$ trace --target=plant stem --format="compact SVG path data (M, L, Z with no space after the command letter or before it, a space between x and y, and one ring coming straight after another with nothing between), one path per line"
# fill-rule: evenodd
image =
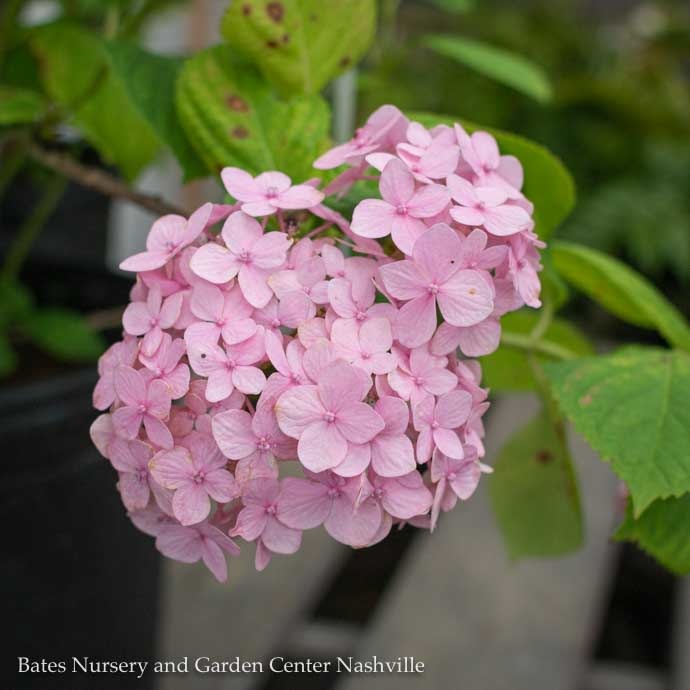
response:
M20 142L15 146L6 146L7 151L4 150L0 151L3 157L3 165L0 171L0 199L3 196L5 191L10 184L21 169L25 158L25 152L24 147Z
M0 280L9 282L17 278L33 244L62 197L68 181L63 177L56 174L47 184L40 199L19 230L10 247L0 273Z
M538 320L534 328L529 335L530 340L534 343L539 342L549 327L553 319L554 311L553 303L549 301L545 301Z
M509 347L542 354L561 360L573 359L579 356L578 354L566 348L551 342L541 340L533 342L531 336L525 336L517 333L503 332L501 339L501 344Z
M45 149L35 143L31 143L28 148L28 154L41 164L82 185L93 189L107 196L126 200L158 215L175 214L187 217L189 213L185 210L168 203L159 197L138 192L117 178L101 169L85 165L75 160L69 155Z

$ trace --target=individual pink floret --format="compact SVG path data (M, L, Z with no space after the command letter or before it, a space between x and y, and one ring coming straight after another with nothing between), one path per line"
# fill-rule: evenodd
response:
M397 107L389 105L384 105L371 114L364 126L356 130L353 140L335 147L324 154L314 162L314 167L318 169L329 169L337 167L347 162L352 164L360 162L366 154L387 148L389 142L395 141L398 137L403 134L407 126L407 120Z
M464 455L462 444L456 430L460 428L468 419L472 406L472 398L466 391L456 390L440 396L436 399L432 396L428 396L419 403L413 407L413 417L414 427L419 433L416 446L417 454L417 461L421 464L428 462L431 457L434 447L438 447L441 452L453 458L462 459Z
M357 321L352 319L337 319L333 324L331 331L331 339L334 345L337 356L371 374L387 374L395 368L396 362L394 357L389 351L392 345L393 339L390 321L385 318L372 318L359 325Z
M245 299L239 287L235 286L228 290L223 291L214 285L206 284L200 284L194 288L190 303L191 313L200 321L195 321L188 326L185 332L185 340L189 343L203 341L209 344L216 344L221 337L226 344L233 345L248 339L256 333L257 323L252 317L254 309Z
M164 555L184 563L194 563L201 559L219 582L227 582L227 565L225 553L234 556L240 555L240 550L236 543L216 527L206 522L187 527L180 525L164 525L158 534L156 540L156 547Z
M139 371L127 366L122 365L117 368L114 377L115 389L118 399L124 404L113 412L113 426L117 434L126 439L133 439L138 436L142 423L150 442L162 448L173 448L173 438L165 422L169 416L171 404L171 396L167 385L162 380L154 380L147 382L145 376Z
M362 402L367 392L362 384L362 378L353 367L343 362L335 362L321 370L318 385L297 386L282 394L274 407L279 426L285 434L298 440L298 456L302 464L311 471L318 472L335 467L345 459L350 444L365 444L384 428L384 421L370 406Z
M452 325L467 326L480 322L493 311L493 296L489 278L476 270L460 269L459 264L461 242L456 233L447 225L439 224L428 230L416 243L411 258L381 266L380 273L386 290L395 298L406 302L399 310L396 325L399 341L408 347L417 347L430 340L437 325L436 307L437 304L445 320Z
M273 294L267 283L269 272L284 263L291 240L284 232L270 232L265 234L260 224L254 219L242 212L235 212L226 220L221 233L225 246L211 241L199 249L191 259L190 266L197 275L213 283L222 284L237 276L244 297L254 307L261 308L269 302Z
M482 473L492 473L492 469L478 460L476 450L471 445L461 459L446 456L439 448L434 451L431 467L431 480L436 484L431 516L431 529L433 530L437 522L440 510L448 511L453 509L458 499L467 500L472 496L478 485Z
M450 198L448 190L439 185L426 185L416 191L414 176L400 160L394 159L387 163L380 179L380 188L382 199L367 199L359 203L353 213L352 230L358 235L368 238L379 238L390 234L396 246L405 254L411 254L416 241L427 229L422 219L435 216L448 206Z
M293 554L300 548L302 534L301 530L285 526L277 517L280 483L274 479L250 481L243 492L242 499L243 507L239 514L235 525L229 536L240 536L248 542L257 541L255 563L257 570L261 571L267 566L273 553L284 554Z
M456 175L450 175L447 180L447 184L453 199L458 205L450 208L450 214L455 221L464 225L472 227L484 227L489 233L499 236L513 235L529 228L532 222L530 216L522 207L507 203L508 195L500 188L485 186L475 186L463 178Z
M160 289L156 286L149 291L146 301L135 301L128 305L123 315L123 325L126 332L135 336L144 336L141 346L142 352L149 356L153 355L160 345L164 330L171 328L179 318L182 307L183 293L176 293L163 300Z
M388 381L392 389L404 400L409 400L412 406L416 405L429 395L441 395L454 389L457 384L457 378L453 372L448 369L448 361L446 357L432 355L427 345L422 345L411 350L408 357L401 353L398 358L398 366L388 374Z
M216 414L212 421L213 436L222 453L228 458L239 462L235 472L236 478L243 483L259 476L277 478L278 474L276 458L286 460L294 458L296 453L296 442L282 433L272 411L263 406L253 416L243 410L230 410Z
M209 223L217 221L212 216L214 208L214 204L206 203L191 215L189 220L177 215L166 215L155 221L147 238L147 251L131 256L120 264L120 269L128 271L151 271L162 267L183 249L193 243Z
M221 172L221 177L227 192L241 203L241 210L251 216L264 216L273 214L278 210L308 209L320 203L324 197L323 193L307 184L293 186L289 177L281 172L265 172L254 178L246 172L238 168L226 167Z
M148 381L159 380L165 383L173 400L183 397L188 392L190 381L190 371L188 365L180 360L186 353L186 346L182 339L174 339L165 332L160 345L153 356L140 355L140 360L147 371L143 372Z
M208 379L205 394L208 402L219 402L230 396L235 389L245 394L259 394L265 385L266 377L262 370L255 365L263 358L265 352L263 328L259 328L254 336L238 344L221 347L217 345L209 345L205 339L188 343L188 354L190 363L194 372Z
M161 451L152 458L149 465L152 476L162 486L173 491L172 507L175 516L184 526L199 523L207 518L211 509L211 498L221 503L227 503L240 493L233 476L225 467L227 461L211 438L198 432L194 432L185 439L186 446L176 446L171 450Z
M277 505L277 518L284 524L299 530L311 529L323 524L326 530L333 538L342 543L357 547L368 545L377 533L381 522L381 515L377 505L366 501L356 508L356 503L360 489L360 482L355 478L349 479L337 476L331 472L322 472L317 474L310 474L310 479L304 479L288 477L283 481Z

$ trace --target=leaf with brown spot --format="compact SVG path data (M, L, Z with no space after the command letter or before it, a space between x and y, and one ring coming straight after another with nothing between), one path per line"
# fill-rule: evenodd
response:
M202 51L186 61L177 83L177 109L188 137L210 170L232 165L241 167L254 174L269 170L282 170L298 182L313 176L312 162L328 146L329 110L320 96L299 96L285 101L278 99L272 89L252 66L239 59L228 46L221 45Z
M270 19L277 23L282 22L284 13L284 8L282 2L269 2L266 7L266 12Z
M578 548L582 543L583 529L577 482L568 449L547 415L543 411L512 436L500 451L496 460L494 474L487 478L491 503L511 558L560 555Z
M641 514L655 499L681 496L690 491L690 358L685 352L642 347L628 347L610 355L577 359L566 362L545 364L544 369L560 408L595 450L610 462L614 471L629 487L636 515Z
M236 94L233 94L227 97L227 103L230 108L235 111L245 113L249 111L249 106L245 100L240 96Z
M374 37L376 22L376 0L340 0L328 2L321 0L288 0L267 3L263 0L247 0L244 5L232 1L223 19L221 30L224 37L233 48L252 60L267 78L284 93L317 93L333 78L354 64L366 53ZM248 14L242 9L247 6L252 8Z

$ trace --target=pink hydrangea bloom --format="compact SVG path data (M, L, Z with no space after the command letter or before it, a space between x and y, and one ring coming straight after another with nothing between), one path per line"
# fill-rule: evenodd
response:
M470 498L488 467L479 460L485 457L483 417L489 406L477 358L498 348L503 315L526 306L539 307L541 242L533 230L532 205L522 192L523 170L517 158L502 156L492 135L442 125L430 129L408 120L394 106L382 106L352 138L318 158L317 168L347 167L322 190L318 178L296 186L282 173L271 171L254 176L237 168L225 168L221 178L237 204L206 204L186 218L168 215L153 223L145 251L123 262L122 267L138 272L123 319L124 337L101 356L93 401L100 414L89 430L96 448L113 466L123 504L135 526L154 538L163 555L188 563L202 560L220 582L227 579L227 556L240 553L235 540L254 545L256 570L267 568L274 554L293 554L300 548L303 531L322 526L333 539L356 548L374 545L402 525L433 530L441 513ZM333 209L331 195L342 195L352 184L370 177L380 171L379 192L346 213Z

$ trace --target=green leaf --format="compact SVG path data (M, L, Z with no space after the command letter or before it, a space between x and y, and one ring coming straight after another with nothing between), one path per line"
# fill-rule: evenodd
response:
M424 37L425 45L439 54L463 64L478 72L512 88L542 103L550 102L553 96L552 87L546 74L540 66L524 57L503 49L478 41L455 35L428 35Z
M232 47L243 54L257 65L266 78L285 94L301 93L316 94L335 76L355 65L368 49L374 37L376 22L376 0L339 0L333 3L320 0L283 0L272 2L264 0L238 0L231 3L222 21L221 32Z
M12 374L16 370L17 364L17 357L11 345L9 340L4 332L0 332L0 378L6 377Z
M33 124L41 118L45 109L43 98L36 92L26 89L0 85L0 126L27 124Z
M628 483L636 515L640 515L656 498L679 497L690 490L690 357L683 352L631 346L611 355L547 364L544 368L554 395L564 413L594 449L611 462L615 474Z
M26 320L30 316L33 305L33 300L31 295L23 285L14 281L0 280L0 330L4 330L9 326Z
M206 175L207 169L191 145L180 123L175 105L175 87L178 74L184 62L182 58L162 56L149 53L133 43L111 42L105 45L115 75L122 85L131 103L138 112L149 124L162 144L166 145L172 151L183 170L185 181Z
M501 450L495 464L495 472L488 482L491 502L511 558L561 555L579 547L584 537L577 482L568 449L546 414L542 412L512 437Z
M690 574L690 494L686 494L680 498L671 498L664 500L657 500L648 507L639 518L635 519L629 506L625 520L616 533L616 539L633 541L673 572L679 575Z
M318 96L300 96L285 102L277 99L271 88L251 65L237 60L227 46L217 46L199 53L186 62L180 74L177 85L177 106L181 120L189 138L208 167L215 172L227 165L239 166L254 174L269 170L281 170L298 182L314 174L312 163L328 143L329 113L325 100Z
M546 240L570 213L575 203L575 187L572 177L560 160L544 147L520 136L492 128L478 125L452 116L413 112L409 116L427 126L442 124L451 125L459 120L468 132L480 130L488 132L496 138L502 154L516 156L523 166L525 179L523 189L525 196L534 203L535 209L534 213L535 229L541 239Z
M23 330L35 345L57 359L69 362L82 362L93 361L101 355L106 346L106 342L100 334L91 328L85 318L77 312L60 309L42 309L34 312L30 321L23 325Z
M501 319L502 333L502 342L497 351L481 359L484 383L495 391L514 391L535 390L536 384L524 348L510 345L511 339L519 342L528 337L535 327L539 319L539 312L526 309L507 314ZM553 349L553 356L540 351L536 358L542 363L553 361L561 349L566 356L573 357L585 356L593 353L592 346L584 335L576 327L564 320L554 319L539 341L546 350Z
M151 161L159 147L156 137L147 122L133 106L122 84L111 72L104 44L92 31L63 22L37 28L29 41L39 64L39 68L46 91L67 113L71 113L74 121L85 137L107 161L119 166L126 178L133 179L141 169Z
M606 309L626 322L645 328L658 330L670 344L690 352L690 327L676 308L648 281L622 262L594 249L562 241L552 243L551 254L554 265L564 278Z

